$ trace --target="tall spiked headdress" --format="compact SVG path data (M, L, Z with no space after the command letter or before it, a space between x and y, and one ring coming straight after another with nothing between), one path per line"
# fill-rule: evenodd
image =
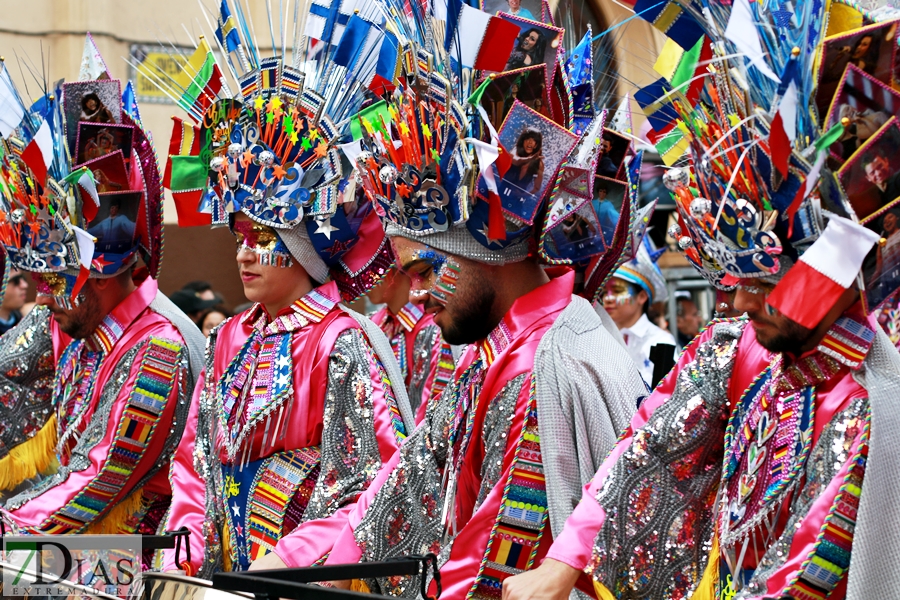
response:
M86 37L80 81L62 84L50 90L29 107L24 104L4 65L0 67L1 145L0 174L0 236L10 267L36 273L38 294L54 296L63 307L77 303L78 293L88 277L112 276L133 265L141 256L153 277L158 276L162 254L162 191L155 153L149 136L142 128L130 85L122 93L118 80L111 80L90 35Z
M826 2L798 2L790 11L776 3L764 4L738 0L728 5L714 3L704 9L691 2L672 2L682 17L668 32L671 47L681 46L691 76L675 85L664 77L636 94L649 118L660 152L679 147L687 151L688 159L666 173L665 182L675 199L680 219L670 232L691 263L715 285L731 289L743 279L758 279L778 284L767 302L798 323L815 326L845 289L857 279L863 260L879 236L858 223L853 204L832 174L842 163L829 155L832 145L844 135L843 123L829 123L817 110L816 98L820 64L825 47ZM835 283L833 297L808 297L816 273ZM833 243L834 235L842 236L843 252ZM842 253L853 261L838 260Z

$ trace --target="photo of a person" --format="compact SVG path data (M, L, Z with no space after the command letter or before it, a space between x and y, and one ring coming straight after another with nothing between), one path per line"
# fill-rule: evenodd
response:
M135 129L131 125L100 124L81 122L78 126L78 134L76 138L75 151L76 164L83 164L121 150L123 159L126 164L131 156L131 147Z
M101 205L108 201L108 212L106 217L95 221L87 231L97 239L95 247L99 252L124 253L133 248L133 243L135 231L135 222L123 211L124 200L120 198L109 199L101 196Z
M501 12L521 18L537 21L542 21L542 7L541 0L483 0L481 6L484 11L492 15Z
M898 20L879 23L862 29L828 38L824 44L821 66L818 73L819 80L816 95L816 103L820 121L824 122L829 107L848 66L852 66L886 84L891 84L894 67L894 57L896 53L896 33Z
M610 152L612 149L612 141L603 138L600 145L601 156L598 162L597 174L606 177L615 178L618 172L618 166L612 160L610 156Z
M546 41L542 32L538 28L532 27L522 31L516 41L514 49L510 57L504 70L508 71L543 63L546 46Z
M862 165L864 170L866 179L877 188L882 207L900 198L900 172L892 168L888 159L879 149L874 149L872 153L864 157Z
M81 104L81 113L78 120L83 122L104 123L113 123L114 121L112 114L104 105L97 94L93 92L89 92L82 97Z
M565 218L560 226L566 238L573 243L577 243L585 241L596 234L596 228L587 220L576 212Z
M559 169L576 143L577 137L571 132L517 100L513 105L498 131L499 142L504 150L503 159L491 166L503 210L510 217L524 224L533 224L542 199L555 180ZM478 181L477 195L486 201L489 197L489 189L485 177L481 176Z
M88 160L99 158L116 150L114 146L114 137L109 131L102 129L97 135L87 140L85 144L83 159Z
M526 128L520 133L514 150L511 154L511 166L504 175L503 179L508 185L509 195L521 195L525 193L532 193L541 188L544 174L544 160L542 155L543 137L542 133L536 129Z
M541 20L534 16L530 10L522 6L522 0L507 0L508 9L505 11L509 14L531 20Z
M892 117L886 112L867 109L859 110L847 104L840 107L839 120L848 119L849 123L844 130L844 134L839 141L841 145L841 158L846 161L866 141Z
M105 80L68 82L62 85L62 104L65 126L66 139L73 157L77 155L77 140L80 128L79 123L88 123L96 125L114 125L122 123L121 86L119 80L103 79Z
M854 45L842 45L838 47L836 53L832 56L829 64L825 66L823 74L823 81L839 80L848 64L852 64L870 75L874 75L877 58L877 47L874 43L876 37L872 34L865 34L855 41Z

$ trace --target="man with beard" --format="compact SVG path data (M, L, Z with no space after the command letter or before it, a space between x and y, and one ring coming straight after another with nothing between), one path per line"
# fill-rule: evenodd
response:
M443 339L431 315L425 314L421 306L408 302L411 283L409 277L393 266L380 282L368 294L369 300L376 304L384 303L383 307L369 318L386 334L397 359L409 395L411 408L415 414L416 424L423 419L428 404L439 397L453 373L455 360L452 349Z
M120 533L156 533L173 495L167 477L168 461L181 436L190 401L190 394L203 357L203 339L198 329L157 288L161 247L144 232L112 253L94 245L92 237L72 223L88 223L92 201L86 193L76 202L78 187L56 176L73 171L72 165L51 164L48 179L40 191L31 186L40 181L16 155L8 152L2 159L8 183L42 198L38 211L15 203L2 206L7 215L25 214L6 223L17 235L3 238L4 251L13 267L31 273L37 284L37 307L0 339L0 489L6 491L1 513L7 532L41 534ZM135 124L132 158L142 169L148 182L159 175L155 156L142 129ZM163 200L161 191L148 184L132 191L141 193L144 214L159 214ZM135 266L140 258L147 265L138 272ZM47 246L47 235L62 247Z
M364 141L376 156L356 165L365 191L377 202L381 219L393 245L397 268L411 279L410 301L422 305L449 344L468 344L443 395L428 407L421 425L384 465L348 515L342 517L345 527L333 542L326 564L380 561L410 554L439 553L444 598L463 598L473 589L476 596L496 596L504 579L536 564L572 509L593 466L608 452L645 389L632 362L587 300L573 296L575 274L568 270L546 272L532 248L539 231L498 215L504 235L498 242L487 202L477 201L469 214L462 204L474 197L474 172L456 173L469 144L453 136L430 178L446 188L428 190L449 203L440 208L424 194L405 194L403 176L413 165L389 161L403 158L372 136ZM311 565L321 557L308 549L329 530L325 522L304 523L276 545L275 556L255 562L256 569ZM409 89L392 114L398 131L428 131L424 118L441 102L427 87ZM418 582L405 577L361 581L356 585L389 595L417 594ZM398 194L384 195L385 180ZM426 110L405 111L404 106L424 106ZM450 110L465 114L454 100Z
M900 421L896 405L900 386L900 357L873 317L867 316L856 285L863 263L880 236L860 224L819 209L820 197L809 188L795 196L778 178L759 177L775 159L777 148L756 147L755 157L740 156L717 132L734 125L737 139L756 139L767 134L767 125L748 117L770 107L770 93L721 80L705 82L701 94L719 94L717 104L677 105L678 117L689 126L703 121L708 134L695 127L689 150L693 171L670 169L663 178L675 201L679 221L668 230L693 267L721 290L735 290L734 308L748 317L715 321L684 350L676 366L647 399L594 478L540 568L505 581L503 599L564 599L584 572L592 577L597 598L790 599L895 597L897 583L888 575L900 558L900 508L894 500L900 469L896 460ZM812 154L824 135L815 124L798 124L790 177L795 185L815 175L800 157ZM821 50L823 6L802 14L797 27L821 48L790 54L798 73L809 72ZM740 172L754 175L756 184L731 195L726 190ZM762 21L755 32L767 45L778 36ZM797 111L804 111L814 102L808 90L797 97ZM727 79L735 72L723 57L714 68ZM725 142L715 168L707 168L710 154L718 149ZM784 63L768 66L783 73ZM838 206L849 199L835 196Z

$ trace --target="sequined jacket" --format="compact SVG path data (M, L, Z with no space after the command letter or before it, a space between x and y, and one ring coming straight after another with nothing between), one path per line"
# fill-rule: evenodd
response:
M426 315L421 307L409 302L394 316L386 305L371 316L372 321L381 328L387 337L400 367L405 382L416 424L420 423L424 416L427 404L438 398L452 376L454 368L454 358L450 345L444 342L439 328L434 322L431 315Z
M756 340L754 329L742 320L714 323L686 349L675 368L642 405L622 439L598 471L547 556L592 574L601 598L687 598L702 584L717 598L844 598L860 495L864 495L870 419L869 393L857 380L876 335L873 327L853 311L838 319L817 348L793 360L767 351ZM775 406L775 421L762 416L765 406Z
M148 278L104 319L96 331L85 340L72 340L60 331L47 310L37 309L21 324L34 335L32 342L51 356L55 367L52 396L53 418L44 427L53 427L51 447L55 445L56 471L25 491L6 500L2 516L14 530L41 534L155 532L172 497L166 474L169 458L180 437L187 414L193 380L185 339L174 323L153 308L158 292L155 280ZM19 328L8 332L17 336L28 335Z
M406 435L408 408L399 406L381 360L357 321L337 305L340 296L334 282L315 289L271 319L259 303L220 326L208 339L206 372L195 390L195 401L182 444L177 451L170 475L175 498L166 527L170 530L186 527L190 530L191 563L176 565L174 551L166 551L165 570L187 567L189 573L207 575L222 569L239 571L270 550L281 537L303 522L345 512L371 481L384 460L392 454ZM325 536L311 552L324 557L332 541Z
M595 466L615 442L616 434L626 423L645 387L626 353L603 326L590 304L571 295L573 278L570 272L516 300L497 328L482 342L470 345L460 358L454 378L438 401L429 407L422 424L380 471L373 485L360 497L332 549L327 564L380 560L432 551L440 555L444 598L497 597L504 578L536 565L549 546L551 511L562 512L561 523L575 504L580 487L589 476L579 480L580 463ZM315 523L308 523L280 542L275 551L290 567L311 563L304 546L321 535ZM417 594L418 582L407 578L368 582L381 593L411 597ZM570 435L582 430L573 417L591 414L597 421L593 443L578 444ZM623 385L600 385L597 376L603 371ZM551 499L550 487L561 491ZM609 370L599 365L608 360ZM545 453L544 443L554 448Z
M51 397L55 367L53 359L49 312L45 307L36 306L24 319L0 337L0 493L11 491L37 475L52 462L52 452L42 452L47 456L29 457L24 455L40 452L37 448L29 450L23 447L16 451L12 451L36 436L45 425L52 411Z

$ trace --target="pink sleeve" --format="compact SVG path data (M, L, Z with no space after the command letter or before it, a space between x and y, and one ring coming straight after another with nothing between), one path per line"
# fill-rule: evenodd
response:
M168 532L187 527L189 532L192 573L196 573L203 560L204 550L204 539L202 528L205 517L205 486L203 481L194 469L194 454L201 392L204 386L206 373L204 370L198 379L194 392L184 432L171 464L169 476L173 497L165 528ZM175 563L175 550L164 550L164 571L178 570L182 567ZM183 548L179 557L183 562L187 557Z
M354 504L344 506L328 518L303 523L290 534L282 538L275 547L275 553L290 567L306 567L312 565L328 552L326 545L331 545L330 553L326 564L343 564L360 562L361 553L353 534L353 530L363 518L373 498L399 462L399 453L395 452L382 466L371 484L358 498Z
M127 377L111 407L100 442L88 451L88 466L83 470L69 472L63 481L15 508L9 507L7 513L17 526L35 533L54 533L77 532L102 520L116 504L132 493L134 485L146 475L159 460L171 427L178 398L179 380L184 374L181 364L184 346L152 337L135 356ZM164 400L157 396L160 380L170 387ZM152 374L144 372L145 357L155 370ZM102 391L109 382L97 381L97 388ZM95 510L99 498L103 498L103 510ZM109 522L104 528L118 529L117 524ZM100 416L95 412L88 427ZM166 352L177 351L177 360ZM171 372L163 372L171 363Z
M649 397L644 400L632 419L629 427L617 443L614 449L602 464L593 478L584 488L581 501L567 520L564 529L555 539L546 557L564 563L579 570L584 570L591 556L594 541L605 520L605 512L595 499L609 472L619 458L631 444L633 432L643 427L649 420L654 411L666 401L674 392L678 374L686 364L693 360L699 343L710 338L712 334L711 326L685 349L676 366L659 384Z

